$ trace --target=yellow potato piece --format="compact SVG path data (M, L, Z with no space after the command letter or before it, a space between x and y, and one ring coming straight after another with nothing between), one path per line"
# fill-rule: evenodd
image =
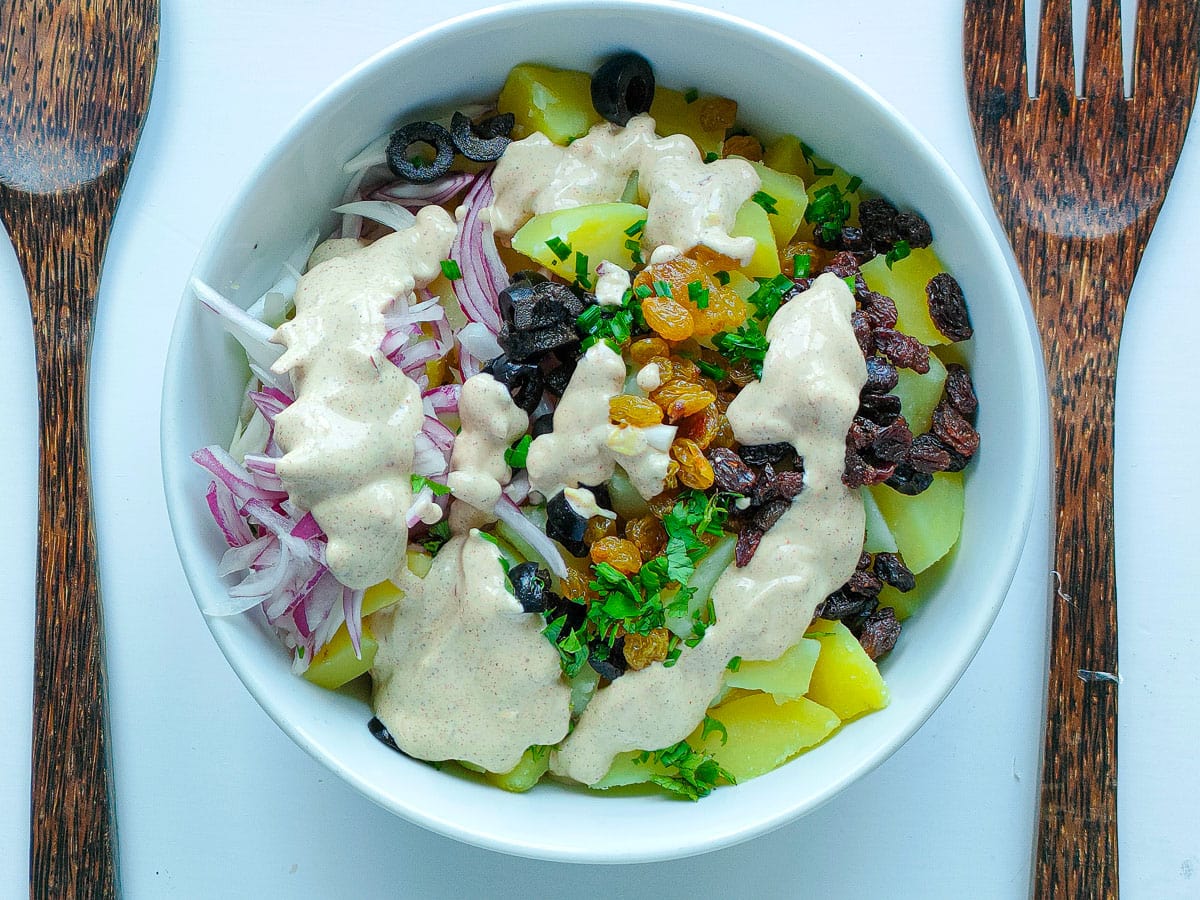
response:
M514 139L524 138L535 132L541 132L554 143L564 145L585 134L602 119L592 106L590 91L591 76L587 73L527 64L521 64L511 70L498 98L498 113L513 113L515 120L512 135Z
M738 211L731 235L735 237L753 237L756 243L756 249L749 263L741 267L740 271L749 278L762 277L770 278L780 273L781 269L776 246L774 232L767 213L758 203L748 199Z
M902 494L884 484L873 486L869 488L888 526L907 567L915 574L923 571L946 555L957 542L962 527L964 503L962 472L942 472L934 474L932 483L924 492L911 496Z
M640 240L626 232L646 219L646 209L640 205L627 203L603 203L565 209L534 216L512 236L512 248L570 281L577 280L580 273L585 273L589 282L582 287L594 290L596 285L596 269L601 261L608 260L626 269L633 268L633 252L639 248Z
M802 639L797 644L787 650L778 658L768 661L741 661L735 671L727 670L724 677L725 683L728 687L756 690L771 694L778 703L798 699L807 693L813 671L821 648L819 642L811 639Z
M704 738L702 725L687 740L697 751L709 754L739 782L744 781L773 770L805 749L822 741L839 726L840 720L834 712L805 697L779 704L768 694L758 693L727 702L709 712L710 717L723 724L728 738L723 742L720 732L712 730Z
M804 220L804 213L809 201L804 181L797 176L777 171L761 163L751 162L761 179L761 191L772 199L775 213L767 213L774 235L777 249L783 249L791 240Z
M361 657L356 655L345 624L339 627L332 638L314 657L309 667L303 674L306 679L319 686L331 690L336 689L371 670L378 648L378 643L368 626L364 622L360 643Z
M723 98L711 96L700 96L689 103L685 94L674 90L657 86L649 113L655 120L656 132L662 136L681 134L688 136L697 146L703 159L709 154L721 155L727 127L732 126L736 111L736 104Z
M897 329L931 346L948 343L948 339L935 326L929 314L926 284L936 275L947 270L931 248L913 249L909 256L894 262L889 269L885 256L877 256L862 266L862 274L869 289L885 294L895 301L898 313Z
M527 749L518 763L511 771L504 773L487 773L485 777L493 784L507 791L517 793L528 791L538 782L548 769L550 749L546 747L532 747Z
M884 708L889 703L889 692L876 666L850 631L840 622L816 618L805 636L819 640L821 651L815 666L807 697L832 710L843 721L851 719L863 713Z
M929 371L921 375L908 368L897 367L898 383L892 392L901 399L902 408L901 412L915 436L930 430L933 411L942 396L946 375L946 368L936 354L930 353L929 358Z

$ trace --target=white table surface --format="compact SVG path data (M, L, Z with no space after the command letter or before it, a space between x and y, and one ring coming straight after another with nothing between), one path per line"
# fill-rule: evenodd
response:
M1019 897L1027 894L1035 807L1045 635L1048 512L1043 491L1020 571L992 632L962 681L936 714L894 757L820 810L763 838L699 858L623 868L578 867L512 858L456 843L395 818L356 794L291 743L257 706L225 663L191 600L169 532L160 481L158 407L168 334L195 254L224 203L295 113L331 80L372 52L437 20L485 5L471 0L416 3L393 0L162 0L162 51L149 121L109 246L94 351L91 434L107 634L123 881L128 897L779 896ZM1200 770L1192 762L1200 725L1200 643L1193 623L1200 596L1191 572L1197 538L1196 424L1194 342L1200 238L1192 210L1200 195L1200 131L1193 130L1139 277L1125 327L1118 384L1117 503L1121 651L1120 802L1121 881L1127 897L1200 897ZM0 604L8 637L0 654L0 898L26 896L28 776L35 541L36 406L29 319L20 277L8 243L0 240L0 409L5 434L0 493ZM961 4L947 0L862 0L853 4L785 0L703 3L766 24L816 48L864 78L932 140L983 206L988 203L968 124L961 75Z

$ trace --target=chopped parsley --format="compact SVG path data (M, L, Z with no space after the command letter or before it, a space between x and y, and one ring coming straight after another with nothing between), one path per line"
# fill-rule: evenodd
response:
M564 261L569 258L572 252L571 246L555 235L545 242L547 246L559 260Z
M908 257L911 253L911 249L907 240L899 240L891 250L889 250L885 257L885 261L888 268L891 269L895 263Z
M689 299L699 310L707 309L710 297L710 293L709 288L705 287L702 282L698 281L690 281L687 286Z
M698 89L694 88L690 88L685 92L684 97L685 103L690 104L695 102L700 96Z
M435 557L444 544L450 539L451 535L449 524L446 520L442 520L430 527L425 538L422 542L423 549Z
M764 209L770 215L778 215L778 210L776 206L777 201L775 197L761 190L754 192L750 199Z
M435 496L443 496L449 494L451 490L449 486L435 481L419 474L413 473L410 478L412 490L418 492L427 486Z
M742 656L733 656L726 665L727 670L734 672L738 671L742 662Z
M749 319L745 324L739 327L736 332L720 332L711 339L714 345L732 364L744 360L748 363L754 375L761 380L763 363L769 343L757 323Z
M756 308L755 317L765 322L769 321L779 309L783 302L785 295L795 287L794 282L782 273L771 278L757 277L758 286L748 299L749 303Z
M836 184L829 184L815 192L805 212L805 220L813 225L817 236L828 242L837 238L851 212L850 204Z
M451 259L447 259L440 262L441 269L446 278L452 281L462 279L461 271L457 262Z
M720 366L701 359L696 359L694 362L704 375L718 382L724 380L727 376L726 370Z
M701 738L706 740L710 733L715 733L719 735L723 746L728 743L728 732L725 726L718 720L706 714L703 720Z
M737 780L710 756L693 750L684 740L676 744L661 750L643 752L635 759L642 764L652 762L668 770L668 774L651 775L650 781L670 791L694 801L708 795L721 779L733 785Z
M528 451L533 439L531 435L526 434L517 442L507 449L504 453L505 462L511 467L515 469L525 467L527 463L527 457Z

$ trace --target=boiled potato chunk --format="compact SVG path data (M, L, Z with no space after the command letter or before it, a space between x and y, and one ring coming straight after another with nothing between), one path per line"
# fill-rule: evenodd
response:
M815 179L810 166L805 159L800 140L795 135L785 134L768 142L765 147L763 161L765 165L776 171L804 178Z
M740 271L749 278L761 277L770 278L780 274L781 269L775 242L774 232L767 212L758 204L752 200L747 200L739 210L731 234L735 237L753 237L756 243L756 248L752 257L746 265L741 266Z
M627 243L638 246L638 241L626 232L646 219L646 207L628 203L603 203L565 209L534 216L512 236L512 248L570 281L586 270L591 289L595 287L597 266L605 259L627 269L633 268L633 250ZM580 258L580 254L586 257L586 266Z
M370 670L378 650L378 643L368 626L364 622L360 642L361 658L355 654L346 625L341 625L332 638L314 657L308 668L303 674L306 679L319 686L331 690L337 689Z
M591 788L601 790L649 782L653 775L669 775L670 773L666 768L648 758L641 762L642 753L638 751L629 751L617 755L614 759L609 771L598 781L590 785Z
M520 793L530 790L548 770L550 751L548 747L532 747L527 749L518 763L511 771L504 773L487 773L486 777L489 782L509 792Z
M926 599L919 579L917 585L911 592L901 592L889 585L885 585L878 598L880 608L891 607L894 611L897 619L903 621L911 617L921 604Z
M779 657L769 661L740 661L736 671L726 671L725 684L731 687L763 691L773 696L777 703L798 699L807 693L812 674L821 648L817 641L803 638Z
M895 540L872 494L867 488L863 487L859 489L863 500L866 517L866 533L864 547L865 551L873 554L882 552L895 553L897 549Z
M931 248L912 249L908 257L895 261L889 269L885 256L877 256L862 266L861 271L869 289L885 294L895 301L898 313L897 329L929 345L947 344L948 340L937 328L930 317L926 289L929 279L947 270Z
M699 96L689 103L686 94L657 85L649 113L655 121L656 133L662 136L682 134L692 139L697 146L703 160L710 154L721 155L727 129L734 124L737 107L735 102L724 98L712 96Z
M831 710L806 697L778 704L769 694L758 693L727 702L710 711L710 716L724 726L728 738L723 744L723 734L711 730L706 737L702 737L703 727L699 727L688 739L688 743L698 751L710 755L739 782L749 779L773 770L801 751L822 741L840 725L839 717Z
M877 667L848 628L840 622L815 618L806 635L820 642L821 650L815 667L807 696L812 700L830 709L843 721L851 719L865 712L885 708L889 701L889 692Z
M897 367L899 382L892 392L901 399L902 413L914 436L929 431L934 410L942 396L946 373L945 367L938 357L931 353L929 357L929 371L925 374L919 374L910 369Z
M870 490L889 527L907 567L915 574L923 571L946 555L957 541L961 531L963 516L963 478L961 472L934 473L932 484L925 491L913 496L903 495L884 484L872 486Z
M783 249L793 237L804 220L804 213L809 201L804 181L799 177L777 171L761 163L751 162L762 182L761 191L773 199L774 213L767 213L773 231L777 248Z
M592 106L590 90L591 76L583 72L557 69L522 63L511 70L498 98L498 113L513 113L515 119L512 138L519 139L540 131L555 144L564 145L585 134L602 119Z

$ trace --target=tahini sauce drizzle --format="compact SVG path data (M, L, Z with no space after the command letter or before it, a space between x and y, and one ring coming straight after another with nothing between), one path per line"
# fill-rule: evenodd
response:
M811 288L784 305L771 321L762 380L746 386L729 406L728 416L735 435L743 445L789 441L804 459L806 485L785 514L765 536L748 566L727 570L712 591L717 620L697 647L685 651L673 668L655 665L624 675L594 697L561 749L551 758L554 772L591 784L605 775L615 755L623 751L665 748L686 737L702 719L731 658L774 659L803 636L817 604L851 576L862 548L865 520L861 498L842 484L846 433L850 427L866 377L865 363L849 322L855 301L845 284L832 274L820 276Z
M747 264L755 250L754 238L730 236L739 209L761 186L761 180L750 163L739 159L724 159L705 164L693 140L683 135L657 138L652 117L639 114L623 128L607 122L597 125L585 136L562 148L538 132L507 147L492 176L496 196L490 209L490 222L498 235L510 235L534 215L578 206L619 200L632 173L638 172L639 193L648 197L646 223L641 242L650 252L662 245L685 249L702 245Z
M406 514L410 504L413 440L423 423L420 388L384 356L380 348L386 330L382 314L397 297L411 297L415 288L429 284L440 272L440 261L446 258L457 227L445 211L433 206L422 209L412 227L386 236L361 249L346 243L343 255L329 257L302 277L295 293L296 317L278 328L274 340L287 348L272 367L276 373L290 372L297 392L297 400L277 416L275 438L285 453L276 468L293 502L311 512L328 537L327 561L336 578L352 588L365 588L389 578L404 564L407 540Z

